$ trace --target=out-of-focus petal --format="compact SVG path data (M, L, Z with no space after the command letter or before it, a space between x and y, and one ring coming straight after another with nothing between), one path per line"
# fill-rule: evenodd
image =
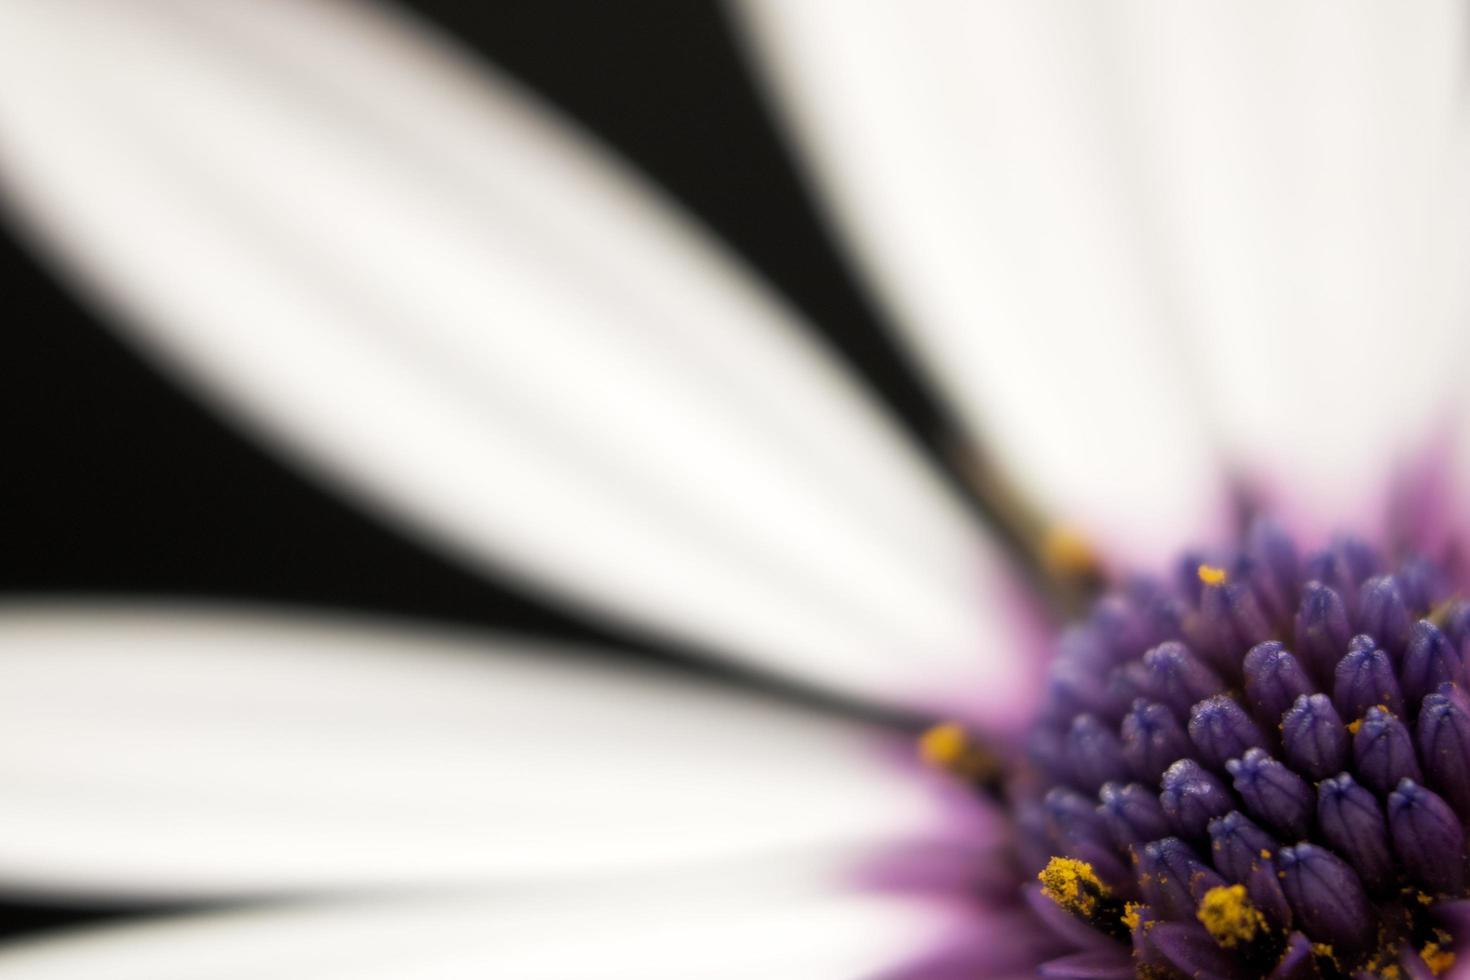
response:
M1214 448L1308 525L1379 513L1391 469L1425 444L1464 364L1467 285L1465 10L1448 0L1403 11L1367 2L1274 4L1140 2L1102 7L1068 2L815 4L752 0L747 7L759 54L845 229L917 344L990 438L1055 505L1169 545L1213 506Z
M522 980L609 980L790 978L794 980L843 980L883 975L967 926L965 908L927 901L772 888L759 882L668 882L660 886L567 895L555 889L514 897L457 895L210 915L75 934L29 944L0 955L0 978L146 980L440 980L503 978Z
M779 853L838 862L868 848L918 839L941 842L985 825L986 813L955 810L894 765L884 736L860 724L548 646L410 629L390 622L202 609L57 605L5 608L0 616L0 879L7 888L98 897L188 897L473 882L508 884Z
M1023 680L997 618L1002 574L994 549L889 421L793 323L791 315L668 204L505 82L375 5L298 1L19 3L0 8L0 165L12 202L72 274L118 310L144 347L297 461L467 560L511 569L586 604L730 657L843 692L913 706L935 690L958 692L979 709L1010 704Z
M1117 100L1128 66L1105 40L1115 9L1068 3L866 3L751 1L744 8L755 53L862 265L927 363L985 441L1052 509L1085 522L1126 557L1153 557L1215 527L1224 489L1177 331L1167 269L1157 268L1143 211L1152 189L1139 181L1126 107Z
M1181 298L1180 319L1196 340L1209 404L1235 458L1301 521L1321 527L1348 521L1360 526L1380 513L1393 471L1427 447L1462 394L1470 311L1470 196L1470 103L1466 99L1466 7L1451 0L1391 9L1368 0L1340 3L1322 1L1265 5L1144 3L1118 26L1134 110L1127 138L1138 141L1161 235Z

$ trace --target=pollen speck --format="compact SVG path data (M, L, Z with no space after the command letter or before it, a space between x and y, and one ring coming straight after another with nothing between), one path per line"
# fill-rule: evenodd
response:
M1464 597L1457 594L1441 600L1432 607L1426 619L1438 627L1443 628L1446 624L1458 601Z
M922 734L919 740L920 757L927 763L939 767L947 767L963 755L968 743L968 738L963 728L957 723L950 722L932 726Z
M1206 892L1198 907L1197 918L1223 948L1231 948L1239 944L1252 942L1266 927L1264 916L1248 900L1244 886L1238 884L1230 886L1216 886Z
M1136 930L1142 920L1140 912L1140 903L1130 902L1125 904L1125 909L1122 919L1123 924L1131 931Z
M1440 976L1452 967L1456 958L1452 951L1442 948L1440 944L1435 942L1429 942L1420 951L1420 956L1430 971L1436 976Z
M1197 570L1197 575L1202 583L1214 586L1223 585L1227 579L1227 571L1223 568L1200 563Z
M1064 909L1085 919L1091 919L1097 911L1099 899L1107 895L1108 891L1097 876L1091 864L1080 860L1062 857L1052 857L1038 876L1043 886L1043 894Z
M1063 579L1075 579L1082 578L1098 573L1099 562L1095 551L1088 540L1076 529L1063 525L1054 525L1044 533L1040 547L1041 559L1047 571L1053 576Z
M963 726L955 722L944 722L928 729L918 738L918 755L926 765L964 779L979 781L996 777L1000 766L994 755L974 741Z

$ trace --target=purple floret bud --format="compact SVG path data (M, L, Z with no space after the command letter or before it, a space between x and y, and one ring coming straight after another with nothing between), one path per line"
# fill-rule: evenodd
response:
M1347 655L1339 662L1334 678L1333 699L1341 717L1351 720L1361 718L1371 706L1382 705L1395 714L1403 714L1404 704L1393 663L1385 651L1376 647L1375 641L1369 636L1358 636L1351 641Z
M1350 534L1338 534L1333 540L1331 548L1339 557L1340 562L1346 567L1352 581L1360 582L1382 570L1384 566L1383 561L1377 549L1361 538Z
M1305 582L1317 582L1332 588L1339 584L1339 579L1348 579L1346 574L1339 574L1340 567L1337 561L1337 556L1327 549L1310 553L1305 557L1302 567L1302 574ZM1351 579L1351 583L1356 586L1362 579Z
M1197 752L1197 757L1212 768L1222 771L1228 760L1239 757L1251 748L1262 747L1266 744L1265 736L1256 724L1235 700L1225 695L1217 695L1195 705L1190 713L1188 732Z
M1187 719L1192 706L1202 700L1225 690L1225 684L1217 674L1201 660L1183 643L1171 641L1159 645L1143 654L1138 681L1146 696L1167 706L1181 719Z
M1198 574L1198 570L1201 566L1215 564L1212 556L1200 549L1193 548L1183 551L1174 567L1174 575L1176 582L1176 587L1192 606L1198 606L1203 590L1203 583Z
M1195 911L1199 901L1210 888L1225 884L1225 880L1200 860L1194 850L1178 838L1170 837L1147 843L1137 851L1137 867L1141 890L1146 902L1163 918L1178 921L1194 921Z
M1282 719L1282 744L1284 760L1299 772L1313 780L1319 780L1342 770L1349 759L1350 741L1348 733L1330 698L1323 694L1300 697Z
M1462 678L1462 665L1458 653L1441 630L1427 620L1421 620L1412 626L1400 670L1401 689L1410 711L1427 695L1434 691L1443 683L1459 683Z
M1340 593L1318 581L1305 584L1295 622L1293 651L1304 667L1320 682L1330 679L1338 661L1345 652L1351 635L1347 610Z
M1203 927L1196 922L1164 922L1156 925L1148 933L1146 939L1149 951L1162 963L1151 972L1140 971L1139 975L1202 978L1229 978L1237 975L1239 971L1232 956L1217 943Z
M1376 941L1375 923L1366 893L1356 874L1348 864L1328 850L1307 842L1280 850L1277 860L1282 886L1294 914L1294 921L1310 939L1330 945L1338 956L1349 962Z
M1016 829L1016 840L1019 863L1026 872L1033 874L1040 871L1056 851L1050 832L1050 822L1041 803L1032 799L1017 804L1014 810L1014 821Z
M1122 784L1109 782L1100 789L1098 812L1108 827L1115 843L1121 848L1161 838L1169 834L1169 825L1157 796L1153 791L1139 783Z
M1461 814L1470 817L1470 715L1464 695L1458 689L1447 686L1443 691L1428 695L1423 701L1416 731L1416 742L1427 782Z
M1285 950L1267 980L1317 980L1320 974L1317 968L1315 950L1310 939L1298 931L1294 931L1287 938Z
M1050 725L1038 725L1027 735L1024 746L1026 756L1029 761L1053 780L1064 780L1070 778L1070 766L1066 757L1065 736Z
M1329 548L1348 582L1361 582L1368 577L1383 571L1383 559L1372 545L1355 535L1335 535Z
M1299 580L1299 558L1295 543L1275 521L1265 517L1254 520L1246 535L1244 551L1254 564L1251 580L1264 609L1273 621L1282 622L1288 620L1294 611L1295 596Z
M1286 711L1299 696L1316 692L1317 688L1293 655L1279 641L1266 641L1253 647L1243 661L1245 698L1255 717L1261 724L1274 729Z
M1239 674L1241 656L1250 646L1270 638L1273 632L1269 621L1254 593L1246 583L1228 581L1220 584L1206 584L1201 595L1198 617L1193 626L1201 651L1209 656L1213 665L1226 677Z
M1436 564L1421 555L1414 555L1405 560L1396 573L1395 577L1404 600L1415 617L1425 614L1446 591L1445 577Z
M1206 837L1209 821L1228 812L1234 807L1233 797L1219 779L1192 759L1179 759L1163 775L1159 803L1164 813L1179 836L1198 841Z
M1359 632L1373 637L1380 646L1395 652L1401 651L1412 620L1411 615L1397 582L1392 576L1382 575L1368 579L1361 587L1357 607L1357 623Z
M1208 830L1211 840L1211 854L1214 865L1225 877L1236 883L1245 883L1256 868L1272 857L1279 848L1278 841L1239 811L1232 811L1211 821Z
M1123 754L1137 779L1156 784L1166 768L1175 761L1191 754L1193 747L1182 725L1169 709L1158 703L1140 700L1135 702L1121 724Z
M1179 598L1166 583L1150 575L1129 574L1121 584L1121 592L1146 621L1154 621L1154 610L1169 610L1163 622L1177 627L1183 606ZM1175 638L1175 633L1164 636L1159 636L1145 643L1144 648L1150 647L1167 639ZM1139 650L1129 650L1129 656L1136 656Z
M1354 770L1361 783L1380 796L1388 795L1403 779L1422 781L1422 776L1415 753L1413 740L1407 728L1395 714L1375 706L1367 711L1358 730L1353 737Z
M1050 837L1059 842L1092 841L1110 842L1111 838L1101 817L1097 814L1095 804L1088 798L1072 789L1058 786L1048 791L1042 803Z
M1387 804L1387 816L1392 846L1401 870L1417 885L1432 893L1457 894L1464 888L1464 834L1459 820L1449 805L1439 796L1406 778L1390 795Z
M1101 640L1101 649L1112 664L1119 663L1136 655L1136 651L1145 644L1145 627L1132 603L1121 595L1105 595L1096 601L1088 614L1086 624Z
M1254 905L1263 913L1273 926L1279 929L1289 926L1292 920L1292 916L1289 903L1284 893L1274 861L1263 860L1250 873L1244 882L1248 896Z
M1091 800L1070 789L1055 787L1042 799L1047 833L1056 850L1089 862L1104 881L1114 885L1127 880L1128 872L1116 853L1108 827Z
M1234 787L1251 815L1289 839L1299 838L1309 831L1315 798L1310 787L1298 774L1259 748L1228 764Z
M1073 721L1068 733L1066 746L1075 784L1094 792L1105 782L1129 779L1129 768L1124 759L1122 743L1112 729L1090 714L1080 714Z
M1307 559L1303 578L1309 580L1315 579L1334 589L1351 605L1356 602L1358 587L1364 580L1384 570L1381 560L1373 547L1360 539L1349 535L1338 535L1325 551L1314 554Z
M1116 707L1110 700L1114 692L1110 686L1099 682L1099 678L1106 677L1113 668L1105 652L1088 645L1086 631L1073 631L1074 641L1060 653L1050 673L1047 688L1047 705L1044 714L1065 725L1071 717L1081 711L1106 716Z
M1392 883L1394 871L1393 859L1389 847L1387 824L1377 799L1369 791L1358 785L1347 772L1322 781L1318 786L1318 825L1327 843L1352 866L1369 890L1381 890Z
M1470 600L1458 599L1448 605L1441 616L1442 630L1456 648L1464 653L1470 640Z

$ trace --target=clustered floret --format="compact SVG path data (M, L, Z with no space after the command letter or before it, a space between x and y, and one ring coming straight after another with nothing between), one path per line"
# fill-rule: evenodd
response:
M1259 520L1230 555L1188 555L1173 583L1137 578L1099 600L1084 621L1063 635L1044 704L1023 764L1004 788L1015 817L1020 854L1038 880L1028 897L1042 918L1075 943L1080 919L1097 942L1048 966L1050 976L1106 976L1107 964L1145 976L1234 977L1428 976L1449 968L1458 934L1455 901L1466 897L1465 821L1470 820L1470 699L1466 696L1470 637L1470 602L1455 595L1445 568L1419 554L1389 564L1375 548L1348 536L1305 558L1275 524Z

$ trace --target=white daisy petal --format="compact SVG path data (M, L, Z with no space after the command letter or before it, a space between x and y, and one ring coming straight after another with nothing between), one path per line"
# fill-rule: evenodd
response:
M1266 4L1138 2L1105 8L1067 2L930 5L750 2L754 38L840 217L915 338L995 440L1055 503L1105 521L1132 516L1152 539L1167 543L1219 498L1205 491L1212 469L1199 432L1218 432L1226 455L1307 525L1374 514L1393 461L1421 447L1464 362L1467 245L1464 6L1446 0L1403 11L1368 2Z
M1114 11L1076 3L930 3L750 0L744 7L755 53L857 256L938 380L1024 486L1057 511L1091 526L1117 553L1150 558L1213 529L1222 503L1220 475L1177 335L1168 329L1176 311L1141 219L1151 191L1138 180L1117 96L1126 68L1100 40Z
M1466 79L1466 7L1452 0L1392 8L1366 0L1344 3L1321 1L1278 5L1141 3L1121 25L1137 106L1135 132L1153 163L1149 181L1186 305L1180 311L1199 339L1211 405L1235 457L1309 523L1360 522L1378 513L1394 466L1425 447L1459 389L1465 363L1470 286L1463 272L1470 260Z
M0 881L10 888L100 896L183 897L472 881L539 881L773 852L839 854L885 842L944 838L966 819L904 772L888 736L848 721L546 646L420 631L386 622L207 610L62 605L6 608L0 616Z
M580 896L519 895L514 899L465 896L202 916L171 922L108 929L36 942L0 955L0 979L53 980L106 977L110 980L401 980L512 978L519 980L678 980L755 977L812 980L870 977L912 961L966 924L964 908L916 900L833 893L793 893L719 883L701 888L675 882L665 887Z
M509 86L378 7L316 0L236 0L212 4L17 0L0 7L0 164L14 202L69 270L124 313L147 349L197 382L202 392L318 473L467 560L511 569L587 604L741 660L849 693L915 705L919 686L967 691L978 707L1008 704L1021 680L997 634L998 558L953 497L831 360L804 337L785 310L667 204Z

